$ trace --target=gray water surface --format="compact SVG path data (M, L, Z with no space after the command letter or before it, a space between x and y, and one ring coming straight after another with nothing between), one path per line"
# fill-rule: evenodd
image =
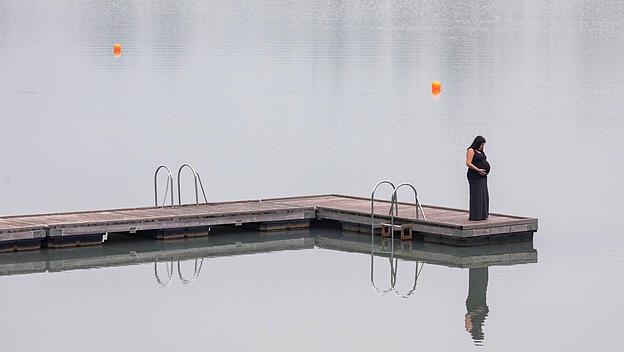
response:
M624 237L619 227L624 191L622 158L624 123L624 4L619 1L283 1L0 1L0 113L1 129L0 213L4 215L151 205L153 195L152 174L158 164L192 163L202 175L210 201L328 193L368 196L372 186L381 178L415 183L422 203L467 208L468 194L464 163L465 149L477 133L485 136L492 173L489 179L491 211L538 217L541 225L532 245L539 253L538 262L488 268L486 315L482 338L474 339L465 326L471 268L427 263L410 298L375 293L370 282L370 254L335 250L319 246L204 259L200 277L187 286L178 278L164 289L154 282L154 262L92 266L63 271L48 270L50 252L42 250L44 269L0 277L0 335L5 351L207 350L368 350L416 348L431 350L620 350L624 345L618 335L624 320L623 285ZM112 241L101 248L129 253L132 245ZM397 286L410 288L412 267L406 276L397 275ZM442 81L442 95L433 98L430 88L432 80ZM0 263L20 263L20 253L0 256ZM183 272L192 275L195 259L183 259ZM192 201L190 175L182 197ZM122 44L122 56L113 57L113 43ZM379 277L388 280L387 270L379 266Z

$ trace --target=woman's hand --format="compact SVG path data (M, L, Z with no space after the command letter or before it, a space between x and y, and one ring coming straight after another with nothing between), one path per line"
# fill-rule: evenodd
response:
M486 176L487 174L486 170L482 169L478 169L477 172L482 176Z

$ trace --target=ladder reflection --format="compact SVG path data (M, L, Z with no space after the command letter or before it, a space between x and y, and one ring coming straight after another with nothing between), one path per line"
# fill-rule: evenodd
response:
M204 258L196 258L194 261L194 269L192 277L188 279L183 276L181 266L181 260L178 260L177 263L178 276L183 285L190 285L193 281L199 277L203 264ZM158 270L158 263L160 262L154 261L154 274L157 284L161 287L166 287L170 285L172 281L173 274L174 268L174 261L165 262L166 274L166 281L163 281L160 276Z
M419 278L421 274L424 264L414 260L415 269L414 267L414 280L411 289L404 293L399 291L396 286L399 263L399 258L394 257L394 247L391 243L388 247L390 239L382 239L382 251L378 251L378 255L384 254L388 255L389 271L390 271L389 278L390 283L388 287L384 289L379 289L375 283L374 274L375 250L374 241L371 245L371 253L370 276L371 284L375 292L381 294L385 294L392 291L396 296L403 298L407 298L415 292ZM383 249L390 247L390 251L384 251Z

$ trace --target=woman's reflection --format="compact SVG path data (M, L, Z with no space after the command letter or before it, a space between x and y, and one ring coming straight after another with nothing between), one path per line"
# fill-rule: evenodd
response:
M488 267L482 268L473 268L469 269L469 283L468 296L466 302L466 306L467 312L465 316L465 329L471 334L473 339L477 345L481 344L484 338L483 325L489 311L486 301L486 297L488 281Z

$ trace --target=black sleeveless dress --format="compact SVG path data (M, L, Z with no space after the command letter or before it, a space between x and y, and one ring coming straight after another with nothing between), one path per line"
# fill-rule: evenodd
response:
M478 153L480 152L475 151L472 162L475 167L486 170L486 175L482 176L476 171L470 168L468 168L467 176L470 189L470 211L469 220L483 220L488 218L489 210L489 197L487 185L487 175L490 171L490 165L487 161L487 158L484 152Z

